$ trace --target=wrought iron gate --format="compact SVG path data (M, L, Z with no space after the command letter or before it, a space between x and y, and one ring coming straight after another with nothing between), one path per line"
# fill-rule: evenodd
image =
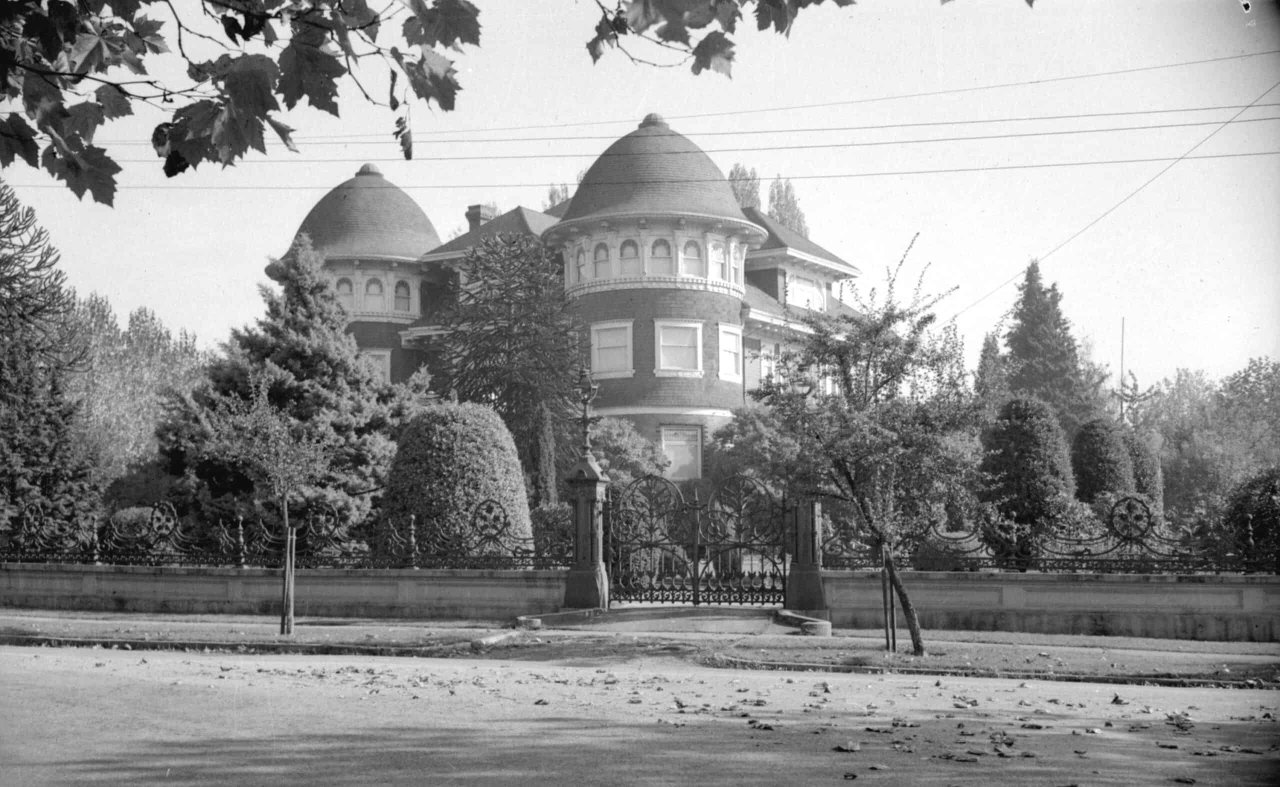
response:
M732 478L713 491L705 505L696 498L687 502L676 485L663 477L650 476L634 482L613 497L606 507L605 527L606 565L610 581L610 600L706 605L767 605L784 603L786 576L792 550L786 510L761 483L748 478Z

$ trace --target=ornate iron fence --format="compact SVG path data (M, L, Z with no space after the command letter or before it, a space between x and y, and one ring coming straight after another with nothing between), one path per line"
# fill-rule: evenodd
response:
M687 502L675 484L665 478L650 476L634 481L606 506L605 558L612 600L702 604L772 604L784 601L786 576L793 545L789 543L783 506L756 480L741 477L729 479L714 490L705 504L695 498Z
M146 566L281 567L284 561L285 535L281 526L270 526L260 519L208 524L181 517L165 502L152 507L145 517L112 518L103 523L94 520L64 521L48 516L40 509L25 510L6 528L0 529L0 562L41 563L79 563ZM335 509L323 506L311 507L296 516L297 564L300 568L464 568L519 569L567 567L571 563L570 545L550 538L536 539L518 532L501 503L491 499L480 502L465 522L420 524L412 517L405 523L380 522L370 540L353 539Z
M1280 553L1274 536L1257 540L1250 531L1242 534L1175 531L1140 498L1123 497L1113 503L1106 518L1076 534L1044 534L1035 538L984 525L960 531L945 531L935 524L919 533L904 535L894 547L904 566L922 570L972 571L987 570L1037 571L1058 573L1181 574L1208 573L1280 573ZM823 564L825 568L878 569L882 565L879 545L851 518L827 523L823 541Z

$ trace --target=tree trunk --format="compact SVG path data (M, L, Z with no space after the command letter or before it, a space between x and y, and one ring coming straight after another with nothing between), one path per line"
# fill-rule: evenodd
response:
M535 417L536 421L534 429L533 462L534 501L536 505L555 505L558 501L555 464L556 456L556 445L553 419L549 406L544 402L538 406Z
M925 656L925 648L922 637L917 613L902 582L891 554L886 562L890 581L899 598L912 640L913 652L915 656Z
M281 627L280 635L292 635L294 627L294 585L295 535L293 530L290 526L287 496L281 500L285 534L285 548L282 595Z

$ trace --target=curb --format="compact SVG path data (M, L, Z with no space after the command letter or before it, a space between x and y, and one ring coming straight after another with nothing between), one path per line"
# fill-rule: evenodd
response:
M475 644L464 640L421 646L366 645L315 643L252 643L196 640L141 640L82 638L34 635L0 635L0 646L92 648L132 651L198 651L255 654L346 655L409 657L441 657Z
M1280 683L1268 682L1256 679L1230 680L1187 678L1164 675L1109 676L1105 675L1031 673L1015 671L977 670L962 670L900 666L842 665L801 662L776 662L736 657L717 652L702 662L707 666L719 668L782 671L858 674L892 674L912 676L987 678L1077 683L1096 683L1122 685L1280 690Z

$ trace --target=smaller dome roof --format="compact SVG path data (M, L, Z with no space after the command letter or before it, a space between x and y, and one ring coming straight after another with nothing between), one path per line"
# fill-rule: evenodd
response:
M562 219L563 223L616 217L652 215L682 215L728 219L744 225L750 223L741 210L725 177L706 153L684 136L670 129L662 117L656 113L647 115L637 129L622 137L605 150L584 175Z
M334 188L318 201L303 221L295 234L308 233L315 249L327 257L336 258L375 259L379 258L414 259L440 245L440 240L428 216L407 193L386 179L375 165L366 162L353 177Z

